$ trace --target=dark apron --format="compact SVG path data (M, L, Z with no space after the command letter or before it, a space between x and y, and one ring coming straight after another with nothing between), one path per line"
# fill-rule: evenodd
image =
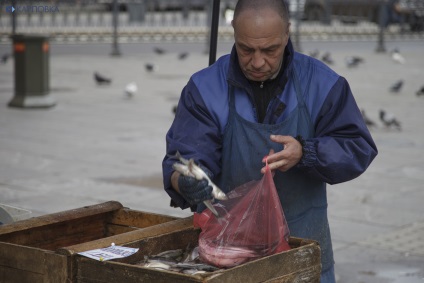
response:
M262 161L263 157L268 154L272 147L276 152L283 150L283 146L270 140L270 134L295 136L302 135L305 139L313 137L314 130L312 122L306 106L301 94L300 84L293 68L290 77L295 87L298 104L285 120L277 124L264 124L247 121L237 113L235 105L235 93L231 86L229 90L229 117L223 137L222 166L221 174L217 180L220 188L227 192L236 187L252 180L258 180L262 178L260 170L264 165ZM322 267L323 273L333 265L333 256L327 214L326 186L324 182L309 179L297 169L293 168L286 172L276 171L274 179L278 193L289 227L291 236L317 240L320 244L321 250Z

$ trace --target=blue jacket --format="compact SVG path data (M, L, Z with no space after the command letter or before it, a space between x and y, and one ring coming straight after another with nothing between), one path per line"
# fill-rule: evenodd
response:
M277 96L270 102L264 122L270 124L281 123L296 106L297 102L294 86L288 75L294 66L301 83L302 94L314 125L314 137L305 141L305 153L296 168L304 173L306 177L313 178L331 184L341 183L356 178L365 171L377 154L377 148L364 122L360 111L351 92L348 82L320 61L294 51L290 40L285 51L285 63L280 85L276 90ZM171 198L171 205L186 208L190 205L176 192L172 189L170 178L173 171L172 164L178 160L171 156L178 150L185 158L191 158L205 166L216 176L220 173L222 135L228 120L228 84L232 84L236 92L236 110L246 120L257 122L252 90L250 85L240 69L234 46L231 54L222 56L212 65L194 74L182 91L175 118L166 136L166 146L167 154L163 161L164 188ZM278 109L282 102L286 107L282 113Z

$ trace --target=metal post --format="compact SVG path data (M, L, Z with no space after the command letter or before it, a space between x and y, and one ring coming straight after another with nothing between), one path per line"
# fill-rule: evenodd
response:
M218 28L219 20L220 14L219 16L220 6L220 0L213 0L212 13L212 17L210 33L210 39L209 60L209 65L212 65L216 60L217 46Z
M300 39L300 30L301 12L301 7L300 0L296 0L296 6L297 4L295 19L296 23L295 24L296 30L294 36L295 34L295 38L294 43L296 51L301 52Z
M332 19L332 4L330 0L325 0L325 7L324 20L324 24L329 25L331 25Z
M120 56L121 54L118 44L118 30L117 32L118 26L118 15L119 13L118 0L113 0L113 13L112 17L113 23L113 40L111 56Z
M384 34L386 15L385 11L386 7L385 5L386 5L385 1L381 1L379 5L379 32L378 41L377 45L376 52L381 53L387 52L384 44Z
M13 11L11 16L12 24L12 35L13 37L16 33L16 13L14 12ZM16 2L17 4L16 0L12 0L12 7L16 7Z

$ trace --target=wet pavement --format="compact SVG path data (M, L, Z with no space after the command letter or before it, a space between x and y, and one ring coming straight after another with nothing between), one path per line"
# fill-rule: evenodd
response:
M169 199L162 189L161 163L165 149L165 135L173 120L172 107L176 104L181 90L192 73L207 65L208 59L204 44L161 44L167 52L161 56L153 53L152 44L137 44L122 46L122 57L110 57L110 45L69 46L56 44L51 46L50 67L50 93L58 105L48 109L19 109L6 106L14 94L13 59L0 66L0 203L29 210L36 216L113 200L133 209L184 217L191 213L169 207ZM323 53L329 50L334 61L333 68L348 79L358 104L376 124L371 131L379 149L379 155L363 175L352 181L328 187L329 215L334 247L338 282L347 283L378 282L411 283L424 282L424 175L421 171L424 167L424 96L418 97L415 92L424 85L423 41L397 42L386 42L387 53L375 53L376 42L302 42L302 52L309 53L316 49ZM402 130L387 128L378 120L380 108L394 114L401 122ZM94 70L113 79L110 85L98 86L93 81ZM361 56L366 60L355 68L348 68L343 60L350 55ZM405 65L393 62L390 51L398 47L406 60ZM137 83L138 91L132 98L124 94L124 87L131 82ZM390 85L401 79L405 81L400 93L389 92ZM10 45L0 44L0 55L10 51ZM178 60L178 52L189 51L189 56L184 60ZM230 49L229 43L218 47L219 55ZM154 72L147 72L143 66L147 63L154 63Z

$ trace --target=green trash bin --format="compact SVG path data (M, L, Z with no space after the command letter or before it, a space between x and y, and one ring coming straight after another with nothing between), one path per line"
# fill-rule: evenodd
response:
M11 107L28 108L44 108L53 106L57 103L50 94L49 83L49 37L44 35L32 35L19 34L12 36L15 67L14 73L15 81L15 89L14 96L8 105Z

